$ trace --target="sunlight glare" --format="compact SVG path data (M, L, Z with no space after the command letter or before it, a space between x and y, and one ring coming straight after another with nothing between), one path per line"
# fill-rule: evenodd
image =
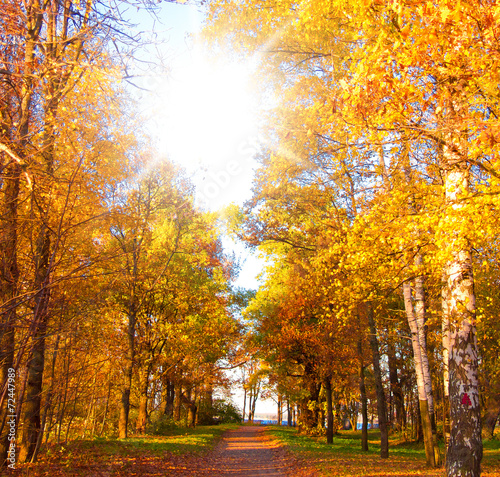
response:
M240 143L256 132L255 114L250 79L251 68L245 65L218 61L209 61L202 50L194 52L172 71L172 76L164 93L165 100L162 106L164 118L164 134L162 141L165 149L171 158L189 169L201 166L210 167L219 166L234 155Z

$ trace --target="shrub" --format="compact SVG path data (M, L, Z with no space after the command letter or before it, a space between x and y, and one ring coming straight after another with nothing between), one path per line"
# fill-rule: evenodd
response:
M207 406L200 407L198 414L198 424L204 425L208 425L220 423L238 423L242 422L242 417L238 408L231 402L227 402L221 399L214 399L211 407Z
M159 417L151 421L148 425L146 429L146 433L152 435L169 435L173 433L179 429L178 424L170 417L164 415L160 415Z

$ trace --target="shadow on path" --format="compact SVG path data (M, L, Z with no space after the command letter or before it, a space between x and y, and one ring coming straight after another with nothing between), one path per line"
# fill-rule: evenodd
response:
M262 476L273 477L284 477L288 475L286 471L287 466L285 460L279 457L276 451L279 447L264 435L264 428L257 426L250 426L237 429L238 430L229 431L219 443L214 451L213 455L216 459L218 464L219 475L223 476L240 477Z

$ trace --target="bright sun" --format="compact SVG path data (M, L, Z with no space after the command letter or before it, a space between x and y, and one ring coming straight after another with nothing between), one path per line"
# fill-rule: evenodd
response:
M205 52L195 50L174 69L165 91L162 92L165 99L161 106L162 139L162 145L172 159L189 169L196 167L222 167L250 136L255 135L256 120L255 107L255 97L252 93L250 82L250 68L246 65L209 60Z

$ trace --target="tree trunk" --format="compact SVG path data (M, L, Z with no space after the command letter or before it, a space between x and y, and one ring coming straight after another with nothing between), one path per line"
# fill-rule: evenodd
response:
M425 302L424 279L422 275L415 278L415 312L417 324L418 342L421 352L421 364L425 390L427 398L431 423L434 421L434 402L432 390L432 385L430 369L427 350L427 329L425 313ZM421 254L417 254L415 261L415 263L418 267L422 267L423 261Z
M9 157L10 165L5 165L2 174L3 186L2 219L0 231L0 388L0 470L4 465L10 443L8 436L10 429L6 424L7 418L7 408L6 401L8 389L7 382L9 371L14 365L15 339L15 326L17 321L16 300L18 289L19 274L17 254L18 242L18 208L22 169L21 164L27 153L26 149L29 139L32 97L33 99L35 75L33 75L35 51L42 25L34 8L26 13L26 35L24 39L24 57L20 62L19 70L22 75L22 83L20 94L21 101L16 116L14 112L9 110L12 106L7 96L3 98L6 115L18 120L17 130L6 131L6 123L2 121L2 142L17 144L16 150L8 150L13 157ZM8 67L6 62L4 68Z
M110 378L108 385L108 392L107 394L105 408L102 422L101 429L99 435L100 436L102 436L104 432L107 416L109 408L109 403L111 394L112 386L112 382Z
M40 432L44 432L40 423L45 352L45 341L49 317L50 287L52 260L58 245L59 235L54 242L52 236L54 232L50 225L50 218L52 214L52 191L54 179L54 166L56 154L55 143L58 132L58 111L70 72L63 74L56 69L49 69L43 86L43 131L37 182L33 184L31 197L33 220L38 222L39 226L34 257L34 309L31 330L33 343L27 365L28 382L26 389L26 399L22 439L19 455L20 463L32 460ZM41 24L41 19L45 16L44 28L46 36L44 44L45 61L50 64L60 61L59 42L66 42L66 32L57 28L60 17L56 3L49 2L46 11L41 13L42 17L35 13L34 24ZM74 49L75 59L78 58L84 40L78 39ZM70 15L67 10L63 15Z
M418 403L414 408L416 428L415 431L415 437L418 443L419 442L423 442L424 440L422 421L420 408ZM418 394L417 396L417 402L418 400Z
M6 122L2 121L1 140L16 145L15 150L9 150L9 165L5 164L2 173L3 186L2 217L2 226L0 230L0 300L2 304L0 310L0 450L0 470L4 464L7 451L10 443L7 438L9 430L5 426L7 408L6 404L8 371L14 365L16 313L19 275L17 251L18 247L18 209L22 167L28 153L26 149L29 141L32 106L36 76L33 72L36 65L34 60L39 37L43 24L36 8L28 8L25 17L21 21L25 22L25 36L23 40L24 56L19 55L18 71L11 73L20 74L22 79L19 93L20 103L16 112L10 110L13 106L7 93L3 98L5 114L18 123L13 129L8 130ZM16 414L18 420L22 401L22 394L18 394L18 404ZM18 51L9 52L16 57ZM9 68L8 63L4 63L3 68ZM14 70L17 62L13 62Z
M258 399L260 390L260 388L256 386L254 390L253 389L253 393L251 405L252 422L254 421L255 417L256 403Z
M480 464L482 456L481 422L478 373L478 355L475 320L475 302L471 254L469 250L459 250L455 255L455 259L447 266L447 272L449 291L450 334L449 367L450 436L447 455L447 468L448 476L460 476L475 477L480 475Z
M49 409L52 405L52 399L54 391L55 373L57 356L58 352L60 339L60 335L58 334L54 345L54 349L52 355L51 372L51 376L50 387L48 391L46 401L44 407L44 411L41 423L41 429L44 431L47 419L47 416ZM42 444L43 432L40 432L33 453L33 461L36 461L38 453Z
M135 352L135 335L136 315L134 306L132 305L129 311L128 318L127 349L127 353L125 366L124 379L120 404L119 429L119 439L125 439L128 435L128 427L130 404L130 397L134 364Z
M415 309L418 327L419 344L421 351L423 379L428 403L428 409L431 427L432 448L434 453L434 462L436 466L441 465L441 458L438 443L434 407L434 398L432 388L432 381L427 349L427 329L425 309L425 301L424 278L423 273L415 278ZM423 260L422 256L419 252L415 258L415 264L421 271L423 267Z
M253 388L251 387L249 392L248 401L248 410L249 422L253 423L252 406Z
M182 397L181 399L182 393L182 384L178 384L174 387L176 387L174 403L174 421L180 421L181 419L181 413Z
M193 403L193 404L188 406L188 425L189 427L194 428L196 425L197 405Z
M380 365L380 358L379 347L372 305L371 303L366 303L366 307L370 332L370 343L372 350L372 355L376 388L379 428L381 435L381 449L380 454L381 458L388 458L389 454L387 416L387 409L382 377L382 373Z
M369 451L368 440L368 406L366 389L365 384L364 368L362 348L362 341L361 337L358 341L359 372L359 380L360 396L362 411L362 437L361 441L362 451Z
M174 411L175 393L175 385L170 379L166 378L164 381L164 403L163 414L169 418L173 418Z
M478 371L478 354L476 330L476 311L471 246L467 238L468 230L473 224L467 221L464 198L469 194L469 165L467 161L467 134L463 119L466 115L465 106L468 102L462 98L468 82L463 78L448 86L445 92L447 116L444 127L443 162L446 211L443 220L444 243L448 252L448 259L444 271L447 288L447 311L449 318L449 388L450 410L450 437L446 465L448 476L476 477L480 475L480 467L483 451L482 442Z
M38 238L35 256L36 267L34 284L35 290L38 290L35 296L35 306L32 325L33 333L33 342L31 354L27 366L27 372L28 378L26 390L26 398L24 416L23 433L19 455L20 462L27 462L31 461L41 429L41 408L43 385L43 377L45 361L45 344L48 320L49 290L49 266L51 242L50 233L46 225L43 225Z
M181 396L182 401L187 407L187 423L188 427L194 428L196 425L196 416L197 410L196 401L196 397L193 399L191 399L192 391L191 389L188 389L185 396L183 393Z
M282 396L280 395L278 395L277 411L277 425L280 426L282 425Z
M300 422L299 429L308 433L318 427L319 421L318 403L321 387L310 375L308 388L309 392L307 396L302 399L300 405Z
M445 446L445 462L450 437L449 404L449 360L450 338L450 319L448 309L448 301L449 299L448 286L446 282L446 277L444 277L442 285L441 301L442 305L442 327L443 367L443 434Z
M497 396L490 398L486 411L484 419L484 426L488 433L488 438L493 440L494 436L495 428L497 422L500 415L500 403Z
M418 393L419 405L425 447L427 466L435 467L436 463L435 458L428 395L423 371L426 362L428 369L427 350L425 344L422 340L420 335L423 334L423 330L418 328L422 325L418 319L414 310L410 284L407 282L403 284L403 293L407 318L411 333L411 339L413 350Z
M27 462L31 460L37 442L40 429L41 399L45 352L45 338L47 325L48 289L48 269L50 253L50 236L45 224L47 209L45 211L42 198L40 207L42 211L42 223L35 246L35 274L33 287L36 292L35 296L33 318L30 329L32 337L32 347L27 365L26 402L24 412L24 420L19 457L19 462ZM48 147L45 168L48 174L52 173L53 147ZM30 70L32 65L34 46L32 37L26 52L26 61L30 63ZM29 110L23 110L25 116L23 128L27 138L29 128ZM26 93L31 98L32 91ZM32 18L33 24L37 21ZM29 109L29 104L25 106Z
M327 426L326 430L327 444L333 444L334 428L334 416L333 411L332 392L331 377L329 376L324 380L326 394L327 408Z
M246 401L247 391L245 386L244 389L244 395L243 412L243 422L245 421L246 409Z
M148 417L147 412L148 399L149 377L149 370L147 365L145 369L141 370L140 375L140 393L138 415L136 425L136 431L140 434L144 434L145 432Z
M400 433L403 429L404 423L404 397L398 375L398 370L396 362L394 345L389 339L388 346L388 357L389 377L396 416L396 428Z
M0 469L5 465L10 442L8 438L11 427L6 425L8 413L8 407L6 403L8 392L7 384L9 371L14 365L15 335L15 326L17 318L16 305L15 301L17 293L19 274L17 259L17 216L20 176L20 165L14 162L10 167L6 167L4 174L5 188L4 192L2 228L0 232L0 261L1 270L0 277L2 277L0 284L2 304L0 318L0 446Z

